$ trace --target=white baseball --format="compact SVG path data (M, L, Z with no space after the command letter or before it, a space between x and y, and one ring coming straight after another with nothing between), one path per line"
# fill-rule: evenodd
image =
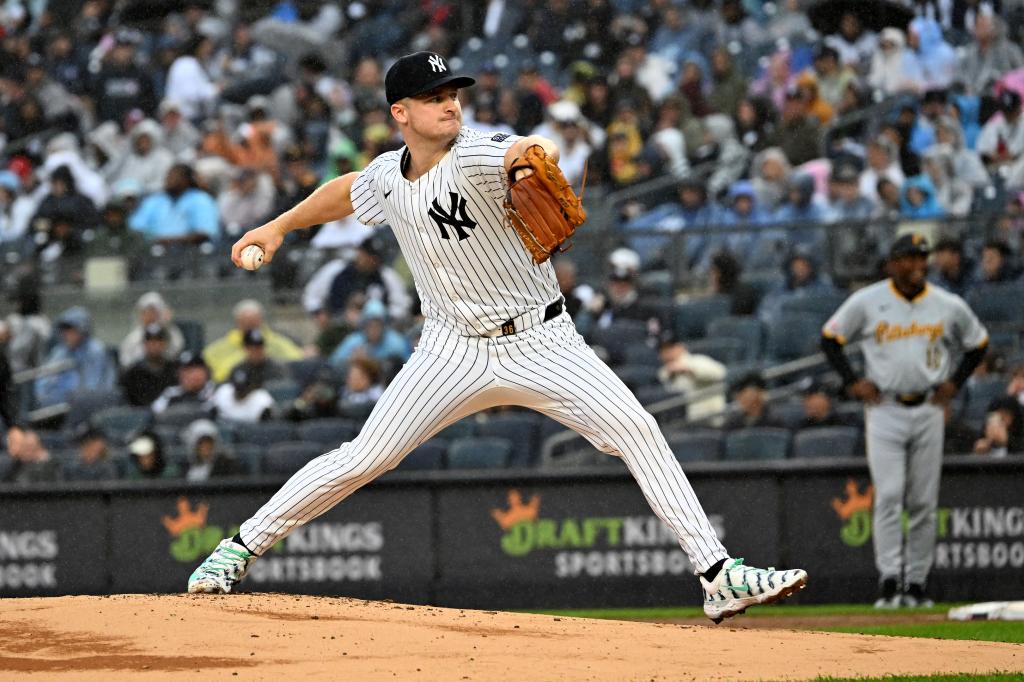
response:
M242 252L240 257L243 268L250 271L254 271L260 268L263 263L264 257L264 251L259 245L248 245Z

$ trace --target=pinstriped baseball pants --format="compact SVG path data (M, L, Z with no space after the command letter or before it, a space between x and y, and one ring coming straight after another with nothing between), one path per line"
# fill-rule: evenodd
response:
M691 486L653 418L611 370L588 348L566 312L553 320L509 336L493 338L460 336L455 330L431 320L425 325L419 346L374 407L358 437L307 463L251 518L242 524L239 534L248 548L259 556L295 528L323 514L365 484L398 465L410 451L452 423L481 410L500 405L518 405L537 410L581 434L602 452L622 458L656 515L673 530L696 571L702 572L728 554L718 539Z

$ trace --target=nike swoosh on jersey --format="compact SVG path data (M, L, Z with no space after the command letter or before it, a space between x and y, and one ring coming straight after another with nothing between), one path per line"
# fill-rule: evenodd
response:
M384 198L387 199L392 192L394 190L387 190L384 194Z

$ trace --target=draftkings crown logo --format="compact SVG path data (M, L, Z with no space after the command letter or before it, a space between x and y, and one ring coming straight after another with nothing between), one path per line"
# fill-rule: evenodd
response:
M210 506L206 503L199 503L194 507L187 497L178 497L175 508L175 515L162 515L161 520L162 524L172 539L169 548L170 555L179 562L192 563L212 552L222 538L232 536L238 531L237 527L225 533L223 528L215 525L208 526L207 522Z
M508 531L519 523L536 521L539 516L541 498L538 494L533 495L528 503L524 503L521 493L513 488L507 494L508 510L492 509L491 515L503 531Z
M840 532L840 537L845 544L854 547L862 546L870 539L872 526L871 517L874 489L869 483L862 493L857 483L852 478L847 481L845 488L845 499L839 498L833 498L831 503L833 509L841 521L845 522Z

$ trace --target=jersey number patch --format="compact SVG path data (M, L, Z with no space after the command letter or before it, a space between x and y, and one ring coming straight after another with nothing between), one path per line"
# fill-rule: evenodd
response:
M445 225L452 227L455 231L459 241L470 237L466 229L475 229L477 225L466 213L466 199L461 197L456 192L449 192L451 204L451 208L446 212L435 198L427 214L437 225L441 233L442 238L446 240L451 239Z

